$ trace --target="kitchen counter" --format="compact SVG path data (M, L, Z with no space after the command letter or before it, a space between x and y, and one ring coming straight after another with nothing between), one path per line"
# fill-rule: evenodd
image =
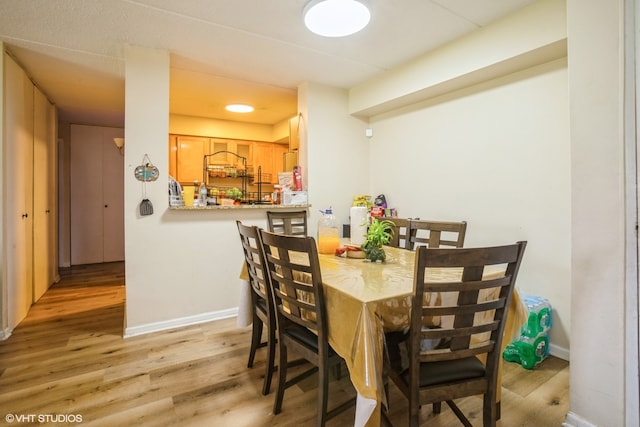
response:
M267 209L271 210L278 209L302 209L311 207L311 205L309 204L275 205L271 204L257 204L253 205L249 204L242 204L240 205L233 205L227 206L219 205L202 207L198 206L169 206L169 210L190 210L194 211L217 210L235 210L258 209Z

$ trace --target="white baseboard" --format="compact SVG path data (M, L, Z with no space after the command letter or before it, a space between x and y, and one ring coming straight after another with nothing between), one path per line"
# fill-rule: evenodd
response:
M207 313L159 322L152 323L138 326L125 328L124 335L124 339L141 335L162 331L198 324L234 317L238 315L238 307L235 308Z
M570 353L568 349L552 344L550 344L549 347L549 353L553 356L568 361L570 360Z
M562 427L597 427L596 425L591 423L574 413L570 411L568 412L566 418L564 423L563 421Z

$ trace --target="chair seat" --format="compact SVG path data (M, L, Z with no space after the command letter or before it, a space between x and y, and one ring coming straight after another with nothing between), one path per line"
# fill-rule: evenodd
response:
M300 343L304 344L306 346L310 349L316 352L318 351L318 337L313 332L306 328L296 324L292 324L283 329L283 333L290 336ZM329 345L329 356L330 358L338 354Z
M474 357L469 358L447 361L429 362L420 364L420 387L424 387L444 383L462 380L467 380L483 376L485 373L485 368L484 364ZM400 377L408 386L409 382L409 373L406 369Z

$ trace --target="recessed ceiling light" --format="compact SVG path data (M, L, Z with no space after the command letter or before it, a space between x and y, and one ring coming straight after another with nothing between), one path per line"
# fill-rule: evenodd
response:
M254 107L250 106L251 105L239 104L230 104L225 107L228 111L232 112L241 113L248 113L254 111Z
M327 37L341 37L353 34L363 29L369 22L371 14L368 8L361 2L354 0L313 0L305 6L304 12L304 20L305 24L309 30L319 35Z

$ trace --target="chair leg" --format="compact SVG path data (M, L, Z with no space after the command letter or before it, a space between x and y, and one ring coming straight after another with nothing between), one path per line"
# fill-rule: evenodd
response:
M495 427L497 422L497 405L495 399L496 398L489 393L484 395L483 404L483 427Z
M278 350L279 349L278 381L278 382L274 404L273 413L278 415L281 411L284 393L286 386L287 360L287 351L286 346L279 340Z
M251 368L253 365L256 351L260 344L261 340L263 327L263 323L261 319L254 315L253 319L252 332L251 344L249 357L248 364L248 368Z
M327 367L328 361L324 361L319 364L318 371L318 378L319 382L318 389L318 418L317 427L324 427L327 419L328 400L329 378L329 368Z
M442 402L435 402L437 403L433 403L433 412L434 414L438 414L442 412L441 411Z
M267 354L267 359L264 382L262 394L265 395L269 394L271 385L272 378L275 370L275 362L276 344L275 331L270 327L268 331Z
M416 395L415 400L414 400L410 398L409 405L409 426L412 427L419 427L419 423L420 407L419 402L417 397Z

